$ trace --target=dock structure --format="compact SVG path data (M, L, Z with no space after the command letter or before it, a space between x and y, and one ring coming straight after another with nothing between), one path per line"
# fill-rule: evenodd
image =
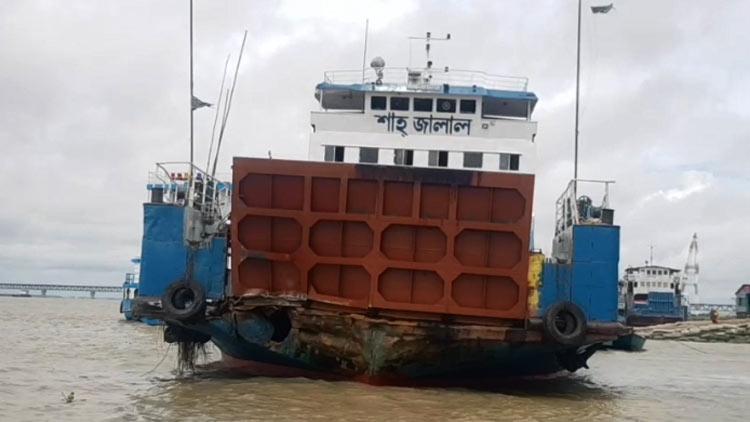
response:
M636 327L635 333L650 340L664 340L706 342L750 343L750 319L727 319L714 323L707 321L684 321L670 324L666 324L644 327Z
M38 291L42 296L46 296L48 291L88 292L91 298L95 298L96 293L122 293L122 286L116 286L81 285L52 284L44 283L20 283L4 282L0 284L0 291L5 290L22 292L28 294L33 291Z

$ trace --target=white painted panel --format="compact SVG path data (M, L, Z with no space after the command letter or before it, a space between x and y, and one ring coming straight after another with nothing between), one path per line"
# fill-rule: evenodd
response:
M311 123L316 127L316 131L329 131L379 133L410 137L430 137L439 133L437 132L423 134L415 129L416 119L421 118L445 119L450 118L470 121L469 131L463 128L454 132L448 136L458 139L463 138L505 138L531 140L537 129L536 122L524 120L502 119L483 119L478 115L408 112L391 112L398 116L405 118L404 135L394 126L389 126L386 121L378 122L379 116L388 116L389 111L369 111L365 113L333 112L311 112Z
M483 169L489 171L495 171L499 170L499 154L495 153L486 153L484 158L483 165Z
M424 150L418 150L414 152L414 166L423 167L427 167L428 165L428 151Z

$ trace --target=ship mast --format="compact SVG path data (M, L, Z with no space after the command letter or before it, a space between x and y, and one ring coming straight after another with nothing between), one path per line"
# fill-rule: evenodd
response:
M580 91L579 87L580 83L580 55L581 33L581 14L582 2L579 0L578 3L577 36L577 50L576 73L576 84L575 107L575 120L574 143L574 180L578 179L578 148L579 126L579 101Z
M193 0L189 0L189 5L189 58L189 68L190 100L189 104L190 110L190 155L189 180L187 194L188 201L192 204L191 196L192 194L191 190L193 182L194 150L194 116L193 97L194 82L193 59Z

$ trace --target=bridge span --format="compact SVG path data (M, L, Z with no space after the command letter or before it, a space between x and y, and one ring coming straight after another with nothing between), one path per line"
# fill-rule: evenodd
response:
M689 305L689 310L690 314L695 315L708 315L711 310L715 310L723 314L731 314L735 312L735 304L720 304L698 303L693 303Z
M48 291L67 292L88 292L91 298L95 297L96 293L118 293L122 292L122 286L79 285L58 284L36 283L20 283L4 282L0 284L0 290L16 291L28 294L33 291L38 291L42 296L46 296Z

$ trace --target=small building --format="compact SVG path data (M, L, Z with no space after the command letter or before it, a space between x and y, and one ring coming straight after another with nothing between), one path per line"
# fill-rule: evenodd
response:
M738 318L745 318L750 317L750 284L744 284L736 291L735 296L736 300L735 303L736 313Z

